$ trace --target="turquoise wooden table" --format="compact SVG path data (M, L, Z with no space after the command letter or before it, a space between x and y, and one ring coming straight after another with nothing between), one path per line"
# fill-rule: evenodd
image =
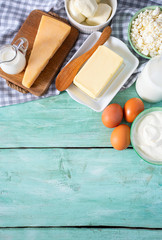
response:
M112 148L110 142L110 135L112 130L103 126L101 120L101 113L97 113L82 105L75 102L64 92L58 96L13 106L5 107L0 109L0 231L0 240L37 240L48 240L52 239L59 240L93 239L110 240L120 239L124 240L149 239L153 240L162 239L162 167L149 164L141 160L130 146L127 150L117 151ZM135 87L133 86L117 95L112 102L118 102L123 106L126 101L132 97L136 97ZM146 109L152 106L162 106L162 102L157 104L144 103Z

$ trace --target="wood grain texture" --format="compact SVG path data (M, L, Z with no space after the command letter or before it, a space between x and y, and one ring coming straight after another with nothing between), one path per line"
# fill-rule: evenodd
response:
M7 80L24 89L37 96L40 96L44 94L49 87L66 57L70 51L77 39L79 34L78 30L71 26L71 31L69 35L65 40L62 45L50 60L47 65L44 69L40 74L35 82L32 86L31 88L26 88L22 85L22 81L24 73L24 71L18 74L13 75L9 75L4 72L0 69L0 76ZM13 41L14 43L18 38L23 37L27 38L28 42L29 42L29 46L26 57L28 61L33 45L37 31L42 15L50 16L55 18L56 19L61 19L55 14L51 15L52 13L49 14L39 10L35 10L30 13L30 14L20 29Z
M0 146L1 148L16 147L107 147L111 146L110 141L110 135L113 129L109 129L104 126L101 121L101 113L97 113L87 107L77 103L69 97L68 93L63 93L58 96L48 98L23 104L2 108L0 110L0 137L1 141ZM113 102L119 103L123 107L125 102L129 99L137 96L133 85L132 87L120 93L114 98ZM145 108L156 106L162 106L162 102L154 104L145 103Z
M87 239L92 240L107 240L105 239L112 240L160 240L162 235L162 231L158 230L142 230L132 229L134 230L128 229L104 229L100 228L96 229L76 229L74 228L70 229L64 228L66 229L58 228L53 229L37 228L32 229L28 228L30 229L1 229L0 232L0 239L7 240L30 240L28 239L35 240L53 240L51 239L58 240L83 240Z
M12 149L14 150L4 149L0 151L0 227L31 226L95 226L105 225L108 226L120 226L162 228L162 167L148 164L141 160L132 149L130 149L120 152L113 149L30 149Z

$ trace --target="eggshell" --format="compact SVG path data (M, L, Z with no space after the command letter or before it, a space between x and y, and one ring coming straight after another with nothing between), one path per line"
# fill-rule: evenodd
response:
M125 149L129 146L130 142L130 127L128 125L122 124L118 126L113 130L113 131L111 135L111 140L110 138L112 146L117 150L121 150Z
M144 104L140 98L132 98L130 99L125 103L124 108L124 117L127 122L132 123L139 113L141 113L144 109Z
M123 111L122 107L118 104L117 103L113 103L113 104L108 105L104 110L102 114L102 121L105 126L109 128L113 128L119 125L122 120L123 116Z

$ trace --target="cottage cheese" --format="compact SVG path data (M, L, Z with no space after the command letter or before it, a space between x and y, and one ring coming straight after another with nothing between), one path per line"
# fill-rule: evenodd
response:
M140 13L137 17L132 23L131 34L131 39L133 44L138 51L147 56L153 57L162 53L162 12L158 6L155 10L144 10L146 11Z

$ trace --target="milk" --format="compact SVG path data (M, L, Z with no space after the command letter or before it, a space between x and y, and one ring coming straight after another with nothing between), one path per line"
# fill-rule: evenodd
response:
M153 103L158 102L162 100L162 55L160 55L153 58L148 62L139 76L136 83L136 90L139 96L144 100L148 102L152 102Z
M11 45L9 45L5 47L1 53L0 59L2 60L0 61L9 61L0 64L1 69L8 74L17 74L21 72L24 68L26 64L26 59L23 53L18 50L17 51L17 56L16 53L16 50L13 49ZM16 55L16 57L14 56ZM10 61L11 60L13 61Z

